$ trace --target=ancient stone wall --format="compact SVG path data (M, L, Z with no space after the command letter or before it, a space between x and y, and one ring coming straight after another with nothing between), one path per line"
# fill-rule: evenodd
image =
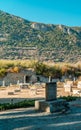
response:
M29 76L30 77L30 81L29 82L32 82L33 79L36 80L36 75L35 75L35 72L33 72L32 70L22 70L22 71L20 71L19 73L7 73L7 75L4 77L3 78L0 78L0 86L3 86L3 81L4 81L4 84L5 86L9 86L10 84L17 84L17 82L22 83L24 82L24 76ZM33 78L34 77L34 78Z

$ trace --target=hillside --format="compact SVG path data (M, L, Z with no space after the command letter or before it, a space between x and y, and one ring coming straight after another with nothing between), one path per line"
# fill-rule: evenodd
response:
M0 11L0 59L20 59L39 58L42 60L50 60L48 59L58 62L77 62L81 60L81 27L70 27L62 25L45 24L41 23L31 22L16 16L11 15L2 11Z

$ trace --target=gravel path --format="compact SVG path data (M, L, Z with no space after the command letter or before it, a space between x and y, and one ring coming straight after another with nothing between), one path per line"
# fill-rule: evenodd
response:
M0 112L0 130L46 130L44 129L49 130L55 130L53 129L58 130L81 130L81 99L80 101L72 102L70 104L71 110L70 112L66 114L60 113L56 113L50 114L43 112L38 112L34 110L36 109L32 108L26 108L10 110L6 111Z

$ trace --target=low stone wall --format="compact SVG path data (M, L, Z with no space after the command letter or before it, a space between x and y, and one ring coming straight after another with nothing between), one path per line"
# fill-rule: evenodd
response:
M5 77L1 78L0 79L0 86L10 86L8 85L13 84L17 84L17 82L22 83L24 82L24 76L26 75L31 77L30 81L31 83L32 78L37 76L35 74L32 70L24 70L18 73L8 73ZM3 81L4 81L4 85L3 85Z

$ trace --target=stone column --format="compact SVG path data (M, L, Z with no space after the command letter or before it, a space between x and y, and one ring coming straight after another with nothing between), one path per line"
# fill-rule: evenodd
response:
M56 99L57 91L57 87L56 82L48 82L47 84L46 82L45 91L45 100L48 101L52 101Z
M49 82L52 82L52 78L53 77L49 76Z
M24 74L24 83L26 83L26 76Z
M3 80L2 85L4 88L5 84L5 81Z
M19 85L19 79L17 82L17 85Z

